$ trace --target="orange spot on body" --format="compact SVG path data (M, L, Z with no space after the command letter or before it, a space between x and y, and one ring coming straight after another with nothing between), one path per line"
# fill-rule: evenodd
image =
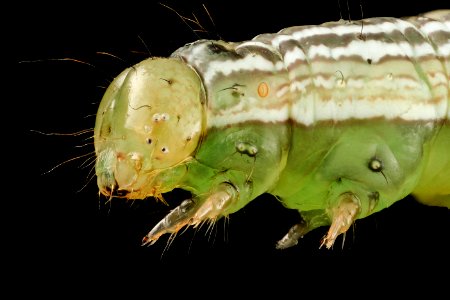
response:
M258 94L261 98L265 98L269 93L269 87L267 83L263 82L261 82L258 86L257 92L258 90Z

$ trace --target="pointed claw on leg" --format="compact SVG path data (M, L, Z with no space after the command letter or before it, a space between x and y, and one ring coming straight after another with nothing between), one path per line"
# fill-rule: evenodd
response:
M236 189L232 185L228 184L221 184L215 192L211 194L196 212L193 217L192 224L194 226L198 226L203 220L210 219L214 220L221 216L224 211L236 198Z
M166 233L174 233L180 230L184 226L189 224L192 217L196 210L196 204L190 199L185 200L168 214L159 222L155 225L151 231L143 238L142 245L151 245L155 243L159 238L161 236Z
M185 226L197 226L206 220L215 220L219 217L222 216L227 207L237 198L237 191L233 186L227 183L223 183L216 188L205 200L194 201L190 199L184 201L167 215L143 238L142 245L153 245L163 234L170 233L175 233Z
M276 249L285 249L294 246L298 244L298 240L308 233L314 229L325 225L329 223L329 218L327 214L324 210L313 210L301 212L301 219L299 223L290 228L288 232L282 239L278 241L276 245Z
M360 206L358 198L354 194L350 193L345 193L341 195L341 196L337 206L333 207L331 211L332 219L332 223L330 227L326 236L322 240L320 247L324 245L329 249L332 247L337 237L341 234L346 232L356 219L358 214L360 210Z
M281 239L277 242L276 247L276 249L285 249L294 246L298 244L298 240L301 238L309 231L306 222L302 219L301 222L291 227L287 234Z

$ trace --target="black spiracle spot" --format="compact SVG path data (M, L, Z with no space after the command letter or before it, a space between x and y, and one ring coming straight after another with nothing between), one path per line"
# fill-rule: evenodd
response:
M210 43L209 45L208 43L208 50L213 54L219 54L229 52L228 49L227 49L222 45L214 43Z
M236 59L241 58L241 54L240 56L233 48L228 48L225 46L217 43L213 43L213 42L208 44L208 49L211 53L212 54L223 57L227 58Z

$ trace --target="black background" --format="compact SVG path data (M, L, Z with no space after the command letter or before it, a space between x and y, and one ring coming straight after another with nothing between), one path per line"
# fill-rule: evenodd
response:
M201 281L228 272L234 274L229 280L238 275L251 278L257 273L271 280L295 271L293 278L313 278L325 285L344 272L354 277L376 271L399 278L408 273L403 269L406 265L411 270L426 266L428 271L448 270L450 216L448 209L423 206L408 198L379 213L357 222L347 235L344 245L340 236L332 250L319 249L320 240L328 228L320 228L309 234L295 247L283 251L275 250L274 245L297 220L297 213L285 209L272 197L265 194L231 217L225 227L222 220L211 231L190 229L180 235L167 247L167 235L151 247L140 247L141 239L167 212L183 199L184 193L167 194L170 208L151 199L130 203L115 198L109 203L98 195L95 178L91 179L92 158L83 164L92 155L66 163L48 173L44 173L60 163L94 151L90 134L79 136L47 136L32 131L70 133L93 127L97 106L109 81L125 68L149 56L166 56L184 44L202 38L238 41L249 39L260 33L273 32L292 25L318 24L343 18L361 19L361 6L364 17L385 16L400 17L449 6L447 1L424 1L395 6L393 1L347 1L326 1L275 1L271 3L234 1L162 1L182 15L191 18L193 12L207 32L194 32L172 11L154 1L96 2L18 3L3 12L12 19L4 25L11 40L4 46L13 52L13 70L4 89L12 92L3 115L12 118L4 127L7 138L3 148L8 152L4 157L8 166L4 216L6 232L13 255L6 257L13 267L9 277L20 282L40 282L32 292L51 293L56 286L67 286L66 292L82 289L91 283L100 290L115 290L119 286L110 283L139 278L132 289L153 291L159 281L175 284L193 280L191 292L198 288ZM423 271L412 271L411 275L421 280L428 277ZM68 57L91 64L56 60ZM223 290L229 285L221 280L217 284ZM210 20L202 5L206 6L215 24ZM103 55L96 52L107 52L120 58ZM187 21L194 30L200 28ZM372 278L367 284L373 286ZM246 281L237 284L246 286Z

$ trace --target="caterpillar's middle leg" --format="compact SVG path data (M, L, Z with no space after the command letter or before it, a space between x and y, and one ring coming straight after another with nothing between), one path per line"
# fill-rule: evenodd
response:
M348 192L340 195L335 205L327 210L318 210L306 211L301 213L302 219L299 223L294 225L283 238L278 241L276 245L276 249L285 249L297 245L299 239L314 229L319 227L331 224L326 236L325 235L320 246L321 248L324 244L328 249L332 247L337 237L341 234L346 232L356 219L361 208L358 198L352 193Z

